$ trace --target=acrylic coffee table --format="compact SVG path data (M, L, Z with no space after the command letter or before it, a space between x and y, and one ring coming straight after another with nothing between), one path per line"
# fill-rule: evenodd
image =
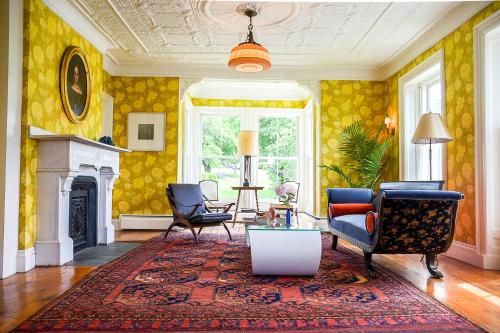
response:
M246 234L247 244L250 248L253 274L260 275L297 275L301 276L314 275L318 272L321 256L321 231L324 231L320 225L310 218L301 218L300 223L290 226L248 225L246 227Z

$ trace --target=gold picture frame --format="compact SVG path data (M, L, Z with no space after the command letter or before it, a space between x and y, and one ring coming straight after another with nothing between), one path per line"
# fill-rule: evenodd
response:
M91 85L89 67L86 57L81 48L74 46L70 46L65 50L60 67L60 92L64 111L71 122L78 123L86 118L89 108L91 92ZM81 74L83 71L84 75Z

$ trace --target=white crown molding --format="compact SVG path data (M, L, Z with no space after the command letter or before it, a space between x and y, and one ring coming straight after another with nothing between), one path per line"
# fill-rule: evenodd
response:
M122 67L108 54L104 54L103 57L103 69L109 74L113 76L119 76L122 71L120 67Z
M83 11L77 8L74 3L70 1L52 0L42 0L44 4L69 25L98 49L101 53L105 54L108 49L116 48L117 47L116 43L105 34L100 28L95 25L93 21L86 16Z
M419 35L418 35L397 53L390 58L380 69L381 79L385 80L417 57L456 29L481 10L491 3L490 1L468 1L460 3L450 11L437 20Z
M197 77L223 79L261 79L306 80L382 80L381 72L375 67L356 66L333 66L329 67L315 66L307 67L285 66L275 66L270 71L255 73L241 73L220 65L178 65L172 66L161 64L122 64L118 66L110 68L112 75L146 77L144 76L161 77Z

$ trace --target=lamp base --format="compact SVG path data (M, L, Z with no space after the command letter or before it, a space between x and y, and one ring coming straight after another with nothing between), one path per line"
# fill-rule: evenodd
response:
M242 185L244 187L249 187L250 186L249 182L243 182Z

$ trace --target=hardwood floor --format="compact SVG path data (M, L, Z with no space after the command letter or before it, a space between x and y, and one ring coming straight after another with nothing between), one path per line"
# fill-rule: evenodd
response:
M440 256L439 266L445 275L445 279L439 280L431 279L418 256L402 255L374 255L374 261L390 269L475 323L492 332L500 332L500 272L483 270L444 256ZM0 281L0 332L8 332L25 320L53 299L66 291L96 267L83 267L63 266L61 267L42 267L34 269L26 273L19 273ZM116 241L144 241L158 234L158 231L116 231ZM231 232L242 232L244 228L240 225L236 225ZM358 249L342 241L341 244L357 252ZM203 232L226 232L221 229L213 228Z

